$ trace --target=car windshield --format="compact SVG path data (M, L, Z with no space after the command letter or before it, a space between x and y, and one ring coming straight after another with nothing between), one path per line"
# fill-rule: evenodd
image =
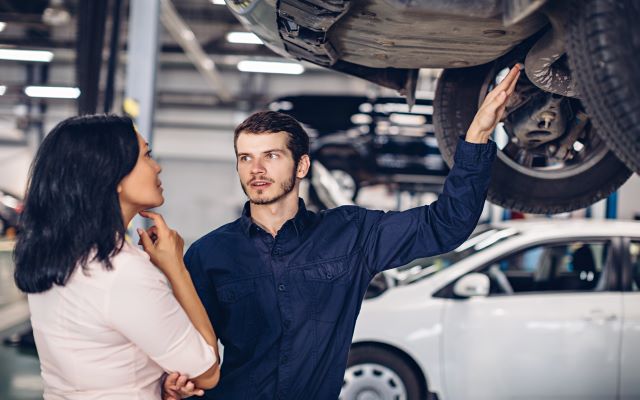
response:
M483 251L517 234L517 230L513 228L499 228L488 225L481 225L476 228L467 241L452 251L441 255L418 259L406 265L386 272L394 279L395 279L398 285L403 285L410 284L425 278L445 269L465 258L478 252Z

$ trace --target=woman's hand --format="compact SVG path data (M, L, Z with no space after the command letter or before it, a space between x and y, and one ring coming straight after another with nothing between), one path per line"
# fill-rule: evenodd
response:
M150 228L146 231L141 229L137 230L140 237L140 241L145 252L149 254L151 260L163 273L169 277L176 273L182 272L185 268L183 260L184 241L178 233L167 226L162 216L154 212L146 211L142 211L139 215L153 220L155 225Z
M195 387L194 383L191 381L184 375L175 372L167 375L163 383L162 400L178 400L194 396L200 397L204 395L204 391Z
M475 116L467 132L465 140L471 143L487 143L489 138L495 129L499 121L502 120L506 105L509 98L514 91L517 83L521 68L520 64L516 64L509 72L507 76L487 95Z

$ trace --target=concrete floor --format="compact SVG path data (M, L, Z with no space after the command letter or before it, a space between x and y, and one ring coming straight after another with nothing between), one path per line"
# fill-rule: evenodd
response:
M5 400L35 400L42 399L43 385L40 373L40 366L35 349L27 348L26 349L8 346L0 343L0 399ZM0 338L2 339L17 332L21 332L28 328L28 323L24 322L6 330L0 332Z
M22 332L29 328L28 320L29 315L25 297L15 286L13 280L13 273L14 269L12 259L13 241L0 240L0 400L33 400L42 399L43 385L40 375L40 367L35 348L22 348L7 346L3 343L5 338L16 333Z

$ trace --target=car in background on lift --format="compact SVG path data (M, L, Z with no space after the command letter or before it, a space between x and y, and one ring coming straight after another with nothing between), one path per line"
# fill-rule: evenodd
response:
M23 201L17 196L2 190L0 190L0 236L13 236L17 233L19 217L23 207Z
M356 326L340 399L437 399L448 400L489 399L493 400L522 399L640 399L640 385L636 372L640 369L640 222L627 221L561 220L511 221L478 228L466 242L448 254L420 260L421 267L409 274L411 266L405 269L405 285L392 287L377 296L364 301Z
M398 190L414 192L440 192L449 169L439 151L432 124L432 100L418 99L410 110L404 99L397 97L386 97L370 98L363 96L300 95L282 97L271 102L268 108L291 115L303 124L311 137L311 159L321 163L332 175L348 198L355 200L361 187L382 184Z
M640 172L640 81L637 72L640 57L640 2L633 0L595 0L573 1L532 0L277 0L225 0L231 12L272 50L281 56L303 60L398 90L413 102L419 68L442 68L434 100L433 123L441 152L451 166L458 137L464 135L485 96L515 63L523 63L525 67L494 138L500 150L494 166L488 196L491 202L516 211L545 214L564 212L586 207L608 196L625 182L633 171Z

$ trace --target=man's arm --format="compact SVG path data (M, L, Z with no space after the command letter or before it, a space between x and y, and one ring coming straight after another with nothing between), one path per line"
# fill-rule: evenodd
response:
M361 226L366 232L363 248L370 274L406 264L416 259L446 252L454 249L467 239L475 227L482 211L488 188L492 165L496 152L496 146L489 139L497 124L502 119L508 98L513 93L521 69L519 65L512 69L502 82L489 93L478 111L467 132L466 138L458 143L453 166L446 180L442 193L433 204L400 212L386 212L363 210Z

